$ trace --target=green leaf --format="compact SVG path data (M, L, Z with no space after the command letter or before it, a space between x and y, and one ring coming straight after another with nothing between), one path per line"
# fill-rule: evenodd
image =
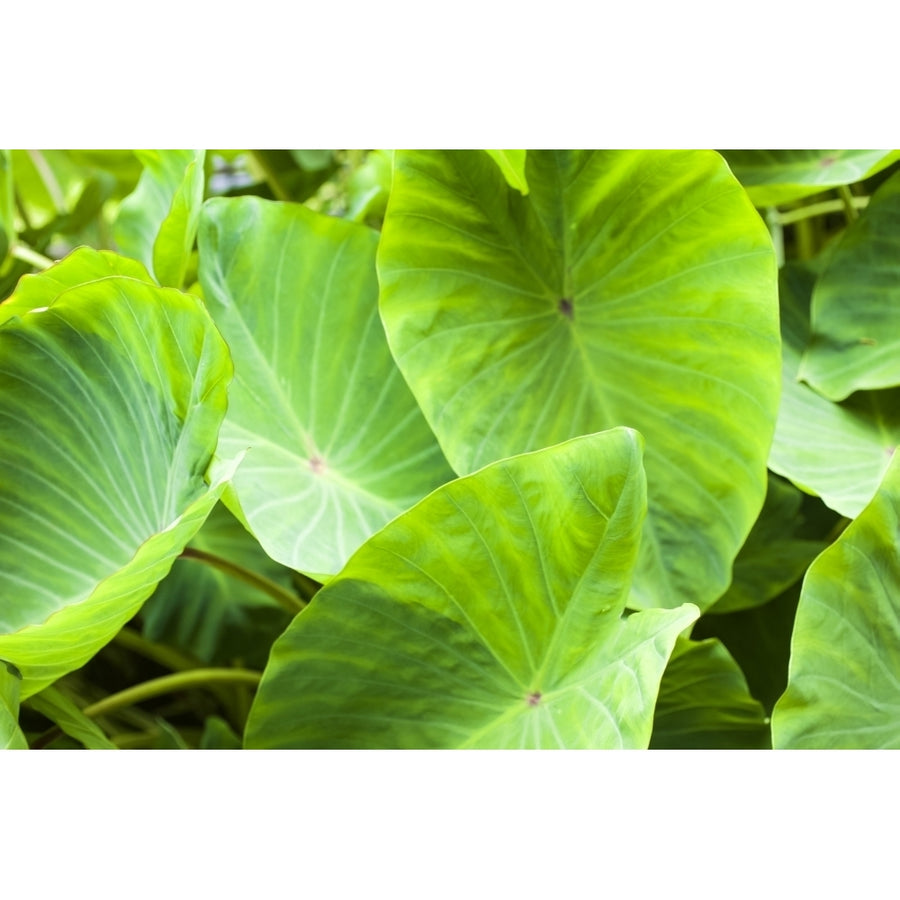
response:
M204 728L200 740L199 749L208 750L242 750L242 741L225 720L218 716L208 716L204 723Z
M520 191L523 196L529 193L525 169L527 150L486 150L485 152L497 163L507 182L510 186Z
M248 720L245 743L249 747L647 747L659 681L677 635L694 621L699 611L689 603L678 610L649 610L622 618L647 503L639 434L618 428L496 463L439 488L364 544L339 575L318 593L275 645Z
M384 216L392 182L393 150L372 150L366 157L364 162L352 173L347 184L347 192L348 206L345 218L358 222L367 222L373 219L380 223Z
M800 512L803 496L796 488L770 474L766 499L761 514L751 531L734 564L732 583L728 590L711 608L712 613L727 613L767 603L800 579L813 559L828 545L823 541L803 539L796 536L796 532L804 524Z
M58 726L63 732L76 740L88 749L117 749L96 723L82 713L81 709L57 688L49 687L28 699L28 706L41 714Z
M0 265L4 262L10 248L16 237L15 218L14 187L11 156L9 150L2 149L0 153Z
M743 673L722 643L714 638L699 642L679 638L661 682L654 720L650 749L768 749L771 745L768 720L762 707L750 694Z
M900 529L900 462L894 460L873 500L832 546L812 564L804 582L793 633L788 688L773 710L773 741L776 748L826 748L835 749L900 748L900 551L896 539Z
M846 232L815 285L811 307L812 339L802 359L798 376L830 400L841 400L858 390L900 386L900 322L896 310L900 302L900 172L886 181L876 192L861 216Z
M720 157L713 152L529 151L526 162L529 197L508 188L497 166L482 152L396 152L392 192L378 254L382 315L393 352L452 466L462 474L493 460L618 425L633 426L647 437L646 464L650 509L632 601L634 607L675 607L688 599L706 609L729 585L732 562L761 508L765 491L765 464L777 411L779 354L775 257L766 228Z
M4 448L4 464L0 478L0 516L5 524L0 541L0 657L12 661L23 674L23 697L28 697L88 660L138 609L200 526L223 490L229 467L221 466L220 482L210 487L203 478L215 450L232 368L226 347L199 299L131 277L111 276L65 288L84 267L86 250L26 283L31 301L40 304L25 313L14 295L10 303L17 313L0 322L0 443Z
M859 392L842 403L833 403L806 385L798 382L800 359L809 337L809 305L815 274L806 267L787 265L782 270L780 280L783 350L782 398L769 463L772 470L793 482L801 489L817 495L831 508L850 518L857 516L873 496L900 440L900 390Z
M205 205L200 230L200 281L209 308L231 349L237 370L221 439L223 455L250 449L225 500L275 560L321 580L338 572L354 550L381 526L453 475L391 356L378 314L374 259L378 236L371 230L297 206L249 198L213 199Z
M0 749L28 749L27 741L18 724L19 698L20 691L21 675L15 667L0 659Z
M143 634L147 639L176 647L209 664L225 666L240 660L242 665L261 668L265 666L272 643L287 627L291 616L267 594L199 560L185 558L176 560L171 571L142 609ZM268 557L257 542L224 506L219 503L189 545L268 578L288 590L292 587L291 572Z
M897 151L885 150L723 150L722 154L756 206L771 206L783 204L815 194L836 186L850 184L867 178L890 165L900 157Z
M136 154L145 167L135 191L122 201L114 228L115 241L122 252L144 263L160 284L182 287L196 234L204 188L204 150L136 150Z
M75 209L88 184L96 178L95 174L76 165L65 150L11 150L15 187L29 227L38 231L55 228L58 222L63 222Z

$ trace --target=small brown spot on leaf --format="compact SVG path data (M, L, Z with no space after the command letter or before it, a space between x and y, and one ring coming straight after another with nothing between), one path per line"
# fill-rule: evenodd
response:
M892 457L896 449L896 445L892 447L888 447L885 452L888 457Z
M316 474L323 474L326 468L324 460L317 456L312 456L309 461L309 466L311 471Z
M820 161L820 168L827 168L834 164L837 160L837 157L833 156L824 156Z
M875 339L867 337L863 337L859 339L859 343L865 345L870 346L874 346L878 343Z
M569 298L560 298L558 305L558 309L561 314L570 320L574 318L573 301Z
M533 707L537 706L540 702L542 696L540 692L534 692L528 695L527 700L528 704Z

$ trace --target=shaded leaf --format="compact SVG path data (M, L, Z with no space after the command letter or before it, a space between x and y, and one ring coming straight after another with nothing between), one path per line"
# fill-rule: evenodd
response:
M11 156L9 150L0 149L0 265L4 262L10 248L16 237L15 218L14 187Z
M242 750L242 740L225 720L218 716L209 716L205 721L199 744L199 749L208 750Z
M698 642L679 638L661 682L654 720L650 749L768 749L771 745L768 720L761 705L750 695L745 678L737 664L720 641L713 639Z
M875 193L859 219L847 230L814 287L811 310L812 338L801 360L798 376L831 400L841 400L858 390L900 386L900 320L896 314L900 301L900 172L886 181Z
M58 726L62 731L89 749L117 749L96 723L86 716L76 704L55 687L49 687L28 699L28 706L41 714Z
M736 176L746 189L752 201L758 206L770 206L782 204L821 192L832 187L849 184L865 179L892 164L898 157L897 151L882 150L725 150L721 151Z
M807 385L798 382L800 359L809 337L809 304L816 273L805 267L787 264L780 274L780 290L783 346L782 397L769 463L772 470L790 480L803 490L816 494L831 508L850 518L857 516L874 494L900 440L900 390L859 392L841 404L829 401Z
M131 277L111 276L70 287L69 269L81 271L84 253L22 283L37 306L25 313L14 296L10 302L17 313L0 321L0 443L5 457L0 477L0 515L5 524L0 541L0 656L13 662L23 674L22 696L26 698L84 663L133 616L206 517L224 487L224 480L210 488L204 480L224 413L231 366L226 347L199 299ZM221 479L232 474L223 465Z
M212 199L205 204L200 231L200 280L208 306L231 349L237 371L220 440L224 456L250 448L225 502L248 526L270 556L321 581L339 571L354 550L385 523L453 475L390 354L378 314L374 258L378 235L367 228L312 212L304 207L248 198Z
M677 635L698 616L690 603L678 610L649 610L622 618L647 502L639 436L628 429L617 429L502 461L442 486L366 542L337 577L324 587L275 644L248 720L245 741L247 747L647 747L659 681Z
M382 315L394 355L454 469L463 474L493 460L620 424L634 427L647 437L646 466L651 503L632 600L636 607L677 606L686 600L708 607L728 587L732 562L760 511L765 491L765 463L777 410L779 349L774 251L763 223L720 157L712 152L529 151L526 161L529 197L509 188L492 160L482 152L396 152L392 192L378 254Z
M900 748L900 549L896 538L900 532L900 462L893 461L875 497L829 549L815 560L804 581L792 639L788 686L772 713L773 742L776 748L837 749Z
M21 676L17 669L9 663L0 659L0 749L28 749L27 741L18 724L19 700Z

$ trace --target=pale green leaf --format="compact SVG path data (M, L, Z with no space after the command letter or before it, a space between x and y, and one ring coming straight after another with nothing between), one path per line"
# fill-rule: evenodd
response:
M650 610L623 616L647 502L639 436L628 429L617 429L501 461L441 487L367 541L276 642L248 720L245 743L249 747L505 747L647 747L660 677L676 638L699 614L690 603L677 610Z
M765 492L766 460L777 411L779 366L775 256L766 228L720 156L712 152L528 151L528 198L509 188L496 165L483 152L396 152L392 192L378 254L382 315L393 352L452 466L462 474L496 459L618 425L633 426L647 437L646 460L650 508L632 600L635 607L675 607L688 599L705 609L728 587L733 560L761 509Z
M21 676L17 669L9 663L0 659L0 749L28 749L27 741L18 724L19 699Z
M236 373L221 439L224 456L247 449L247 455L225 500L275 560L321 580L336 573L360 544L383 525L453 475L390 354L378 313L375 264L377 232L294 205L247 198L209 200L205 206L199 234L201 284L206 302L234 357Z
M792 639L788 686L773 711L773 740L775 748L900 749L900 548L896 539L900 529L900 461L894 460L874 498L829 549L816 559L805 578Z
M17 313L0 322L0 443L5 457L0 480L0 657L13 662L23 674L22 696L26 698L87 661L138 609L206 518L231 473L223 466L219 483L210 487L203 478L214 454L232 369L227 349L199 299L131 277L112 276L69 287L71 271L82 272L87 250L28 282L29 297L41 304L25 312L14 295L10 302Z

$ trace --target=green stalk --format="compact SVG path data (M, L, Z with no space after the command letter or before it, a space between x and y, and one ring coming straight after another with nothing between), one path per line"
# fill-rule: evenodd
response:
M33 266L35 268L41 270L45 270L56 263L52 260L27 246L19 242L14 242L10 248L10 255Z
M846 210L847 204L845 200L829 200L801 207L797 209L780 212L778 216L782 226L793 224L806 219ZM858 215L858 210L867 207L869 200L869 196L851 196L850 201L854 214Z
M840 185L837 189L843 203L846 217L849 224L859 218L859 212L854 204L854 197L848 185Z
M293 616L304 609L307 604L293 593L265 576L256 573L226 559L196 548L186 547L181 554L182 558L193 559L201 561L254 587L261 590L269 595Z
M275 197L279 200L289 202L291 198L290 194L279 178L277 173L268 162L262 152L258 150L250 150L249 153L253 161L262 172Z
M126 627L120 630L114 638L114 642L131 651L176 672L196 669L202 666L202 663L170 647L150 641L134 630Z
M205 687L216 684L237 684L257 686L261 678L261 672L242 669L208 668L175 673L147 681L111 695L83 709L84 715L93 718L108 715L121 709L167 693L198 687Z

